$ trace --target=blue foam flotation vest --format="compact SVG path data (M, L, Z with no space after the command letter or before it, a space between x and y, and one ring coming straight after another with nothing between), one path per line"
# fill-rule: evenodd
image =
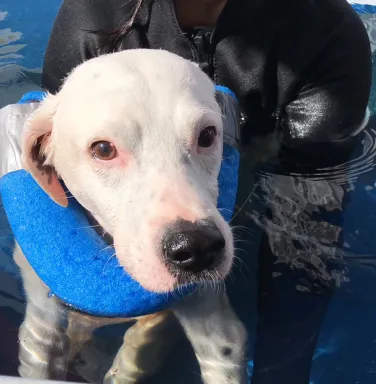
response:
M52 201L49 197L38 185L26 170L19 170L7 174L0 179L0 192L4 208L12 231L27 260L41 279L49 288L51 293L71 307L91 315L109 317L135 317L157 312L168 308L175 302L196 290L195 285L186 285L175 292L157 293L146 290L126 272L105 242L90 225L83 209L76 200L70 198L68 208L63 208ZM226 221L231 219L236 197L238 183L239 151L233 146L225 142L222 165L219 177L219 192L218 207ZM41 101L45 95L40 92L32 92L25 95L20 102ZM217 87L218 98L228 97L237 104L236 99L232 92L224 87Z

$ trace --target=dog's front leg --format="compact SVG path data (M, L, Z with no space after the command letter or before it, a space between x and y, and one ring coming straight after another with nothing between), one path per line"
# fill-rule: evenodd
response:
M68 322L67 319L67 308L62 305L55 297L49 297L49 289L42 283L26 260L20 249L17 247L14 254L15 261L20 266L27 298L26 313L25 319L20 328L19 335L19 361L20 359L19 372L20 376L26 378L41 379L64 380L67 372L68 358L68 350L69 344L66 332Z
M137 383L154 374L158 371L175 344L182 335L181 328L174 315L170 312L161 312L141 319L128 330L125 335L123 344L116 356L112 366L105 378L105 384L126 384Z
M54 298L48 298L46 293L46 300L39 300L32 297L28 299L25 319L19 331L19 361L20 359L19 372L20 376L25 378L59 380L64 380L67 372L68 343L68 339L65 331L67 327L63 323L65 320L65 309L61 307Z
M246 357L247 333L244 326L233 310L225 293L219 293L212 291L205 291L205 293L197 293L177 306L173 311L181 323L193 347L200 366L202 378L205 384L243 384L247 382Z

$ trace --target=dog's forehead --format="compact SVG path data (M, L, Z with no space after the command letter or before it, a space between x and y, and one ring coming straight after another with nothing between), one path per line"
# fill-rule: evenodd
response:
M81 135L84 140L85 130L90 129L90 135L102 135L110 130L114 133L119 133L124 125L128 136L142 127L150 126L168 120L192 121L204 111L213 111L218 114L218 108L214 95L214 87L210 79L195 65L177 56L163 51L143 50L127 51L90 60L80 66L69 76L60 93L61 105L61 116L69 121L64 127L71 126L74 131L80 126Z
M164 97L168 96L175 97L176 93L183 92L194 92L196 98L209 99L213 96L214 88L210 79L200 70L198 66L174 54L160 50L151 50L140 49L125 51L99 57L86 61L75 69L68 78L63 88L63 92L68 92L79 97L88 93L97 93L98 97L103 93L118 92L121 86L136 96L140 95L147 97L146 89L150 94L165 93Z

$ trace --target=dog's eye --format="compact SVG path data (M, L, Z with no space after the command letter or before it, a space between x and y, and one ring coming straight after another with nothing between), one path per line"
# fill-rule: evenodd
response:
M206 148L211 146L214 142L217 132L215 127L213 126L208 126L202 130L198 139L198 145L201 147Z
M114 145L109 142L105 141L99 141L94 143L91 147L92 155L96 158L100 160L104 160L108 161L113 159L117 156L117 151Z

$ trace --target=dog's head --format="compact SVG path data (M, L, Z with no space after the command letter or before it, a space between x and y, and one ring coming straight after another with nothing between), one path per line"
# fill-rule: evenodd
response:
M23 167L32 174L39 184L59 205L67 206L68 200L59 179L63 180L70 192L112 237L118 259L128 272L147 289L158 292L172 290L178 284L208 279L223 279L231 267L233 255L233 242L230 229L216 208L218 193L217 181L222 157L223 127L220 108L216 101L213 83L196 65L168 52L152 50L130 50L89 60L78 67L68 76L58 95L48 95L30 120L23 138Z

